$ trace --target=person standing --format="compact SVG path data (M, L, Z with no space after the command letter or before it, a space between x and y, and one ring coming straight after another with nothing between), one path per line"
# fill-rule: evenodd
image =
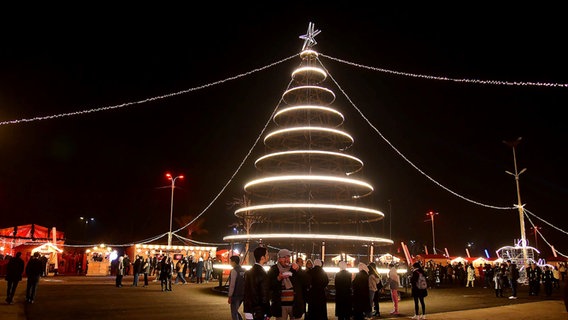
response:
M326 289L329 283L329 279L322 267L323 263L320 259L314 259L314 267L309 271L310 285L307 298L308 304L308 308L305 319L308 320L327 320L327 300Z
M26 295L26 302L34 303L35 298L37 289L43 270L42 261L41 263L40 253L36 251L31 259L29 260L25 270L27 278Z
M21 257L22 252L17 252L15 256L10 259L7 264L6 274L5 278L7 282L7 297L5 301L9 304L13 304L13 298L15 294L18 284L22 279L22 275L24 271L24 262Z
M148 257L144 260L143 267L144 283L143 287L148 287L148 277L151 271L151 261L149 257Z
M472 288L474 287L475 277L475 269L473 265L472 264L468 264L467 267L467 278L466 287L469 287L470 283Z
M376 265L373 261L368 265L369 275L369 299L372 310L366 315L369 317L373 316L380 317L379 296L383 286L382 283L381 278L376 269ZM374 310L374 313L371 312Z
M349 320L351 316L352 302L352 295L351 288L352 276L350 272L346 270L348 264L344 261L340 261L338 265L340 270L335 276L335 281L334 279L336 293L335 298L335 316L340 320Z
M419 280L422 277L426 278L423 268L419 262L415 262L413 265L413 269L411 279L412 290L411 290L414 301L415 314L411 319L425 319L425 313L426 315L424 298L428 295L427 288L423 288L419 287ZM419 301L422 309L422 313L420 316L419 309Z
M284 320L288 319L292 320L301 318L305 312L306 299L303 295L303 285L300 276L296 273L299 268L296 263L291 263L291 252L286 249L281 249L278 253L277 263L271 266L268 272L271 307L271 314L278 320Z
M196 283L203 283L203 276L204 262L202 257L200 257L197 263L196 270Z
M545 270L542 274L542 280L544 284L544 288L546 297L550 297L552 294L553 285L554 277L549 265L545 265Z
M502 268L498 265L494 268L493 273L493 277L495 292L495 296L498 297L503 297L503 281Z
M118 259L117 270L116 274L116 278L115 283L116 281L116 287L122 287L122 280L125 272L124 261L124 257L122 256L121 255Z
M229 286L228 297L228 303L230 304L231 314L232 320L242 320L242 317L239 312L239 309L244 299L244 277L245 271L240 264L240 257L236 255L230 257L230 263L233 269L231 271L229 277L230 282Z
M370 313L372 309L371 309L369 293L369 271L367 265L363 263L359 263L358 266L359 271L355 277L352 283L353 299L353 320L363 320L366 314Z
M527 275L529 283L529 296L538 296L540 289L540 285L542 274L541 268L537 266L536 263L532 262L527 270Z
M210 256L208 259L204 261L205 278L205 282L208 283L211 278L212 273L213 269L213 263Z
M308 273L308 269L303 269L304 265L304 260L302 257L298 256L296 260L296 264L298 265L298 269L296 272L296 276L299 277L300 282L302 286L302 294L307 300L310 284L310 277ZM302 310L306 310L306 304L302 305L298 305ZM307 302L306 299L304 302L308 303Z
M133 264L133 282L132 286L137 288L139 280L139 276L142 271L142 257L138 255L136 255L135 261Z
M391 263L390 268L388 274L388 280L391 296L392 301L394 307L390 314L393 315L397 315L399 314L398 307L399 296L398 295L398 289L400 286L400 282L395 263Z
M266 320L270 318L269 285L268 275L262 266L268 261L268 250L264 247L257 247L253 253L255 263L252 268L245 272L244 299L244 305L243 307L246 320Z
M517 299L517 288L518 284L517 280L519 279L519 271L517 268L516 264L511 262L511 260L507 260L508 267L507 272L507 276L512 292L511 297L510 295L509 299Z

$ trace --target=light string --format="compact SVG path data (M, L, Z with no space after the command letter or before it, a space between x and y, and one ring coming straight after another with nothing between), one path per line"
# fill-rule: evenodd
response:
M0 126L5 125L16 124L67 117L117 109L164 99L180 95L207 88L256 73L297 57L297 53L291 56L272 63L262 67L221 80L216 81L199 86L176 92L135 101L109 106L53 115L5 121L0 121ZM568 84L557 83L506 81L495 80L463 79L427 75L404 72L368 66L329 56L320 53L319 55L326 58L349 65L370 70L402 76L433 80L450 81L462 83L469 83L489 85L557 87L567 88ZM366 122L399 156L420 173L435 184L459 198L477 205L489 208L503 210L509 210L517 208L515 207L501 207L485 204L468 198L457 193L446 187L420 169L404 155L375 127L355 104L341 87L335 79L323 65L318 57L319 62L326 71L334 83L354 108ZM240 164L230 178L215 197L201 212L198 216L184 226L174 231L173 233L178 232L192 224L206 212L217 200L233 180L244 164L250 156L264 133L282 100L281 98L262 130ZM136 243L146 243L154 241L167 235L167 233L142 240ZM565 233L567 232L554 226L525 209L529 213L553 227ZM93 245L63 245L71 247L84 247ZM130 246L135 244L133 243L118 245L111 246Z
M108 106L91 109L59 114L14 120L4 121L0 122L0 126L4 125L15 124L45 120L47 120L80 115L123 108L128 106L144 104L150 102L164 99L184 94L203 89L225 83L226 82L238 79L264 70L296 57L296 55L294 55L261 67L257 68L250 71L210 83L176 92L153 97L141 100L123 103L118 105Z
M550 248L554 248L553 250L558 254L566 258L568 258L568 256L557 250L549 243L538 229L534 224L527 213L529 213L540 220L546 223L552 227L564 233L568 233L567 232L556 227L544 220L538 217L532 213L525 209L523 212L526 212L525 215L534 229Z
M568 84L561 83L539 82L510 81L494 80L466 79L468 78L454 78L411 73L368 66L329 56L321 53L318 55L326 58L349 65L357 67L401 76L431 80L448 81L462 83L471 83L475 84L492 85L519 86L555 87L561 87L568 88Z

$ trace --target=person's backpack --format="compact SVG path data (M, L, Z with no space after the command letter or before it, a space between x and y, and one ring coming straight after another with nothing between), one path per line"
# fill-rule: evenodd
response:
M420 289L427 289L427 282L425 276L421 273L419 273L418 279L416 283L417 288Z

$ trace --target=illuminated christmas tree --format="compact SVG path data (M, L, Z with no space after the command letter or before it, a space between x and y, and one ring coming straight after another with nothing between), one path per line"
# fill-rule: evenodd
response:
M284 104L279 106L272 119L276 128L264 135L265 154L254 162L259 176L245 184L246 200L234 214L244 221L246 234L228 235L223 239L232 243L260 243L278 248L285 248L308 257L326 260L330 255L345 260L347 254L373 255L373 246L391 245L393 240L378 237L371 232L365 233L369 225L384 218L383 212L365 206L365 200L375 191L371 184L359 179L365 163L348 152L354 143L354 138L343 129L345 119L342 113L333 106L336 94L325 86L327 74L313 48L316 44L315 37L319 32L310 22L307 34L300 37L305 40L300 56L301 60L300 66L292 72L292 82L281 98Z

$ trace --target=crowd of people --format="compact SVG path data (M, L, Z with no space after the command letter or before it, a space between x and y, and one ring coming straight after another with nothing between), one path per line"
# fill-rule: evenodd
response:
M237 311L242 300L245 320L265 320L273 317L278 320L298 319L313 320L328 319L327 306L330 278L324 270L322 261L318 259L304 261L300 256L293 262L291 251L282 248L277 254L277 262L266 271L263 267L270 260L267 249L263 247L257 247L253 252L255 263L249 271L243 272L238 264L239 258L234 262L230 280L229 301L233 320L241 320L242 316ZM380 317L379 296L388 285L393 303L392 315L399 315L398 302L400 298L397 290L401 285L401 279L395 264L389 264L390 270L384 279L377 271L377 267L374 262L368 264L359 263L358 268L359 272L354 275L349 272L345 261L339 261L339 272L334 276L335 300L335 316L340 320L361 320L373 317ZM422 305L422 314L414 319L423 318L425 313L424 298L428 289L413 288L413 295ZM414 270L418 277L418 272L424 272L419 263L415 265L419 267ZM242 289L236 283L242 283ZM235 296L239 302L235 305ZM240 276L239 280L231 279Z
M144 257L140 255L136 256L132 263L127 254L119 257L111 263L111 274L116 275L116 287L123 287L122 279L126 275L133 274L133 282L131 286L136 287L139 285L140 277L143 276L143 288L148 286L149 277L153 276L156 282L160 281L162 291L172 291L172 284L186 284L192 281L196 283L207 283L216 276L213 272L213 259L200 257L195 262L192 256L185 257L175 260L170 255L152 256Z
M486 288L495 288L495 297L503 297L504 291L509 292L508 299L516 299L521 271L514 262L508 261L491 265L487 263L476 267L469 263L461 263L442 265L429 261L424 264L420 261L413 263L406 274L398 274L398 265L393 263L379 266L389 268L387 274L379 275L377 266L374 262L358 264L358 273L352 274L348 271L346 261L338 262L339 271L333 277L333 287L335 291L335 315L338 320L362 320L381 316L379 297L388 288L393 307L390 312L391 316L399 315L399 287L407 287L411 289L411 295L414 301L414 315L411 319L426 319L426 299L429 289L445 285L468 287L482 286ZM232 262L233 268L230 279L229 301L233 320L241 320L242 316L238 312L239 306L243 304L244 318L265 320L272 317L278 320L293 320L302 318L308 320L328 319L327 309L329 277L322 268L322 261L318 259L305 261L305 270L303 258L291 261L292 253L285 248L278 252L276 263L272 264L266 248L259 247L254 250L255 265L248 271L244 272L240 266L238 258ZM554 288L558 288L566 273L566 266L561 263L559 267L541 266L532 263L525 271L529 288L529 295L539 295L541 285L544 289L545 296L550 296ZM267 273L262 266L270 265ZM239 280L232 279L239 276Z

